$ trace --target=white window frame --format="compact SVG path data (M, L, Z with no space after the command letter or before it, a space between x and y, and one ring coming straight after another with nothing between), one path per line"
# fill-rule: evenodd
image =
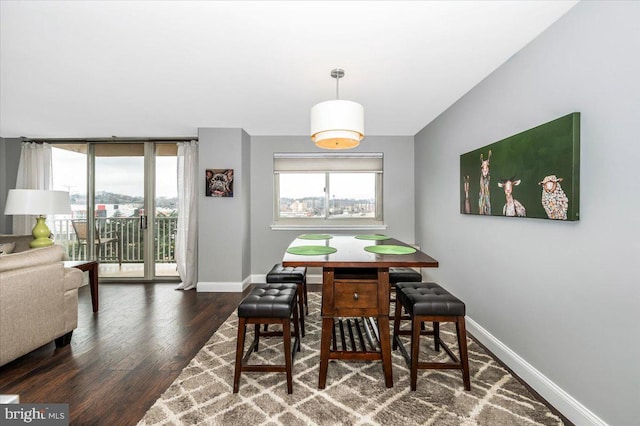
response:
M273 165L274 177L273 222L271 228L279 230L312 230L365 230L386 229L383 219L383 153L274 153L274 161ZM329 174L340 173L375 173L376 177L375 188L376 205L375 218L338 218L329 216ZM280 217L280 197L279 176L285 173L325 173L325 218L314 217L302 218Z

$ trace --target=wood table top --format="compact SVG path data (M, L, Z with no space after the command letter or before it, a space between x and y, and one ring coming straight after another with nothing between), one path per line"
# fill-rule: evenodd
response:
M283 266L294 267L300 266L315 267L409 267L438 267L438 261L420 250L410 254L377 254L366 251L364 247L380 245L392 245L410 247L411 246L399 240L392 238L385 240L368 240L358 239L353 235L332 235L330 239L312 240L296 238L288 247L307 246L326 246L335 248L337 252L324 255L297 255L285 252L283 259Z

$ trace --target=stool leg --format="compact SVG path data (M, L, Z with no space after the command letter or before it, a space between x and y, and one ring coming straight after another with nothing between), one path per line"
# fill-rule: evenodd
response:
M290 318L288 317L282 321L283 330L284 350L285 362L287 385L287 393L290 394L292 393L292 360L291 341L291 337Z
M297 343L297 347L296 349L299 353L300 351L300 326L299 328L300 321L299 317L303 316L304 315L299 315L298 310L298 306L294 302L293 311L293 312L294 335Z
M244 349L245 336L246 332L246 318L239 318L237 341L236 355L234 377L233 393L238 393L240 377L241 373L242 361Z
M436 352L440 352L440 339L439 326L439 322L433 322L433 326L434 340L434 348Z
M470 374L469 367L467 346L465 321L464 316L458 316L456 323L456 330L458 338L458 343L460 356L460 360L462 367L463 380L464 384L465 390L470 391Z
M412 320L411 353L410 380L410 389L415 392L417 385L417 381L418 359L419 352L420 324L422 322L417 320L412 316L411 322Z
M300 313L299 318L301 329L301 334L303 338L305 335L305 330L304 307L304 290L303 288L304 284L298 284L297 286L298 312Z
M257 352L259 348L260 327L260 324L255 324L254 329L255 350ZM267 331L267 325L269 324L265 324L265 331Z
M304 299L304 303L306 310L306 315L309 315L308 300L308 289L307 287L306 274L303 278ZM301 311L300 314L302 316L305 314ZM304 337L304 333L303 331L303 335Z
M398 344L396 339L400 339L399 338L400 325L402 317L402 306L398 298L396 296L395 304L395 308L394 327L392 347L394 351L398 349Z

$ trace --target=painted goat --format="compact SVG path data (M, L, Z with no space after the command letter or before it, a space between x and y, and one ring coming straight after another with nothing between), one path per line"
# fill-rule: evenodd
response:
M503 208L503 216L511 216L526 217L526 209L518 200L514 199L512 194L514 186L518 186L521 182L521 180L515 180L515 176L508 179L501 179L497 186L504 189L505 196L506 198L506 202Z
M485 161L482 154L480 155L481 163L480 188L479 195L479 215L491 215L490 192L490 166L491 150L489 150L488 156Z
M464 190L465 194L464 207L464 213L467 214L471 214L471 204L469 196L470 184L470 178L468 175L464 176Z

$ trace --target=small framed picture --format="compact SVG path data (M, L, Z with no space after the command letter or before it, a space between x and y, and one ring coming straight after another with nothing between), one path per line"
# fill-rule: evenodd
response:
M205 195L215 197L233 197L233 193L234 169L206 169Z

